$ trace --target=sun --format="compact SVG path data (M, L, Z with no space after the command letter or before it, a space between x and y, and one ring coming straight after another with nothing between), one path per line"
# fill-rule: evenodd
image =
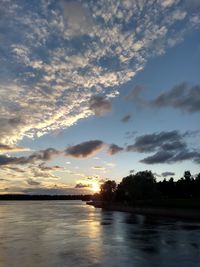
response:
M91 190L95 193L99 192L100 191L100 187L99 183L94 181L94 182L91 183Z

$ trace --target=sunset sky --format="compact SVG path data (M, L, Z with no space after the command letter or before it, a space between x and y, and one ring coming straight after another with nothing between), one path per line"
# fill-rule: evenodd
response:
M107 179L113 179L118 182L131 171L152 170L158 180L171 177L179 179L185 170L191 170L193 176L200 171L200 18L200 0L82 0L78 1L56 0L1 0L0 11L0 193L63 194L80 194L96 191L101 183Z

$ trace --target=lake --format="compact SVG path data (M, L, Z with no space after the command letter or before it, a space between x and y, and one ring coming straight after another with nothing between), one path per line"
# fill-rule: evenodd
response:
M184 267L196 267L200 266L200 222L184 221L167 218L160 218L116 212L106 211L89 206L80 201L18 201L7 201L5 202L0 202L0 266L3 267L71 267L92 267L103 266L107 267L146 266L172 267L177 266Z

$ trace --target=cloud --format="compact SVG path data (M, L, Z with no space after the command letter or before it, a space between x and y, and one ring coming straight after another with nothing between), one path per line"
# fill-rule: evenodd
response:
M160 108L167 107L172 107L189 113L200 112L200 85L190 86L185 83L183 83L174 87L170 90L167 92L165 92L160 95L152 102L153 106Z
M24 157L18 157L20 158L14 157L10 157L6 155L0 155L0 165L18 164L23 164L21 165L33 162L32 159L31 159Z
M27 181L26 181L28 185L34 186L38 186L42 183L37 181L36 181L30 178L31 179L27 179Z
M93 140L89 141L83 142L77 145L71 146L69 147L65 150L66 156L71 156L77 158L85 158L93 155L103 148L104 144L102 141L98 140Z
M106 166L111 167L112 167L112 168L116 166L116 164L112 162L105 162L107 161L104 162Z
M176 174L173 172L165 171L167 172L163 172L162 175L163 177L174 176Z
M197 163L200 163L200 152L195 151L191 151L187 149L185 149L181 151L174 156L172 160L176 162L177 161L192 160L193 160Z
M120 152L121 151L123 151L123 148L115 144L111 144L110 146L109 144L108 153L108 154L113 155L114 155Z
M5 170L11 170L13 174L13 171L17 173L22 173L22 174L26 172L23 168L21 168L14 166L9 165L5 165L0 167Z
M182 151L180 151L170 152L161 150L157 152L153 155L145 158L140 161L143 163L149 164L166 163L172 163L181 162L187 160L193 160L195 163L200 164L200 152L192 151L186 149Z
M0 153L13 153L17 152L30 151L30 150L29 148L25 148L16 146L12 147L14 146L4 145L6 144L0 144Z
M157 152L153 155L145 158L141 160L142 163L151 164L165 163L170 161L173 157L174 154L170 152L164 151L159 151Z
M67 35L72 36L77 36L85 34L90 34L91 30L92 32L93 23L91 14L89 14L89 12L86 8L85 9L83 4L79 2L64 0L60 2L66 27L67 27Z
M161 147L165 148L169 148L169 150L173 150L173 148L177 148L178 146L182 148L185 145L180 141L182 138L178 131L170 131L168 132L163 132L150 134L144 135L137 137L134 144L132 145L127 146L127 151L133 151L143 153L147 153L151 152L156 151L156 149Z
M184 133L182 134L177 131L172 131L168 132L163 132L150 134L137 137L134 144L127 146L126 151L130 152L149 153L154 152L154 154L143 159L139 161L146 164L172 163L179 162L186 160L193 160L196 164L200 163L200 151L192 149L189 149L187 144L184 138L190 136L189 132ZM193 135L192 131L191 135Z
M145 86L137 85L125 96L125 100L130 101L135 100L139 101L137 100L140 100L140 95L145 88L143 87Z
M53 148L49 148L45 150L41 150L30 155L31 156L23 157L12 157L5 155L0 155L0 165L7 165L14 164L18 165L31 164L35 163L35 161L48 161L52 159L52 158L61 154L61 152Z
M130 121L131 117L131 115L129 114L125 116L120 120L125 123L129 121Z
M101 116L107 113L112 111L112 105L110 101L110 99L109 101L106 97L100 96L94 96L90 99L89 103L89 107L91 111L93 111L96 116Z
M91 186L92 185L88 184L79 183L75 185L75 188L78 189L87 188L91 188Z
M45 179L49 179L47 180L54 179L52 180L56 179L59 179L59 177L58 177L51 172L51 170L41 171L36 167L34 167L31 171L32 176L35 177Z
M166 7L170 7L171 6L176 2L178 1L175 0L162 0L160 1L162 6Z
M63 169L63 167L57 166L59 165L49 166L45 166L45 163L41 163L38 167L40 170L45 171L62 171Z
M52 158L61 154L61 152L53 148L48 148L44 150L40 150L39 152L35 153L30 156L28 157L30 158L34 158L32 159L47 161L52 159Z
M1 6L1 24L4 30L1 34L1 48L0 61L2 68L0 80L0 143L8 145L15 144L25 137L33 138L71 126L81 119L91 116L92 112L88 108L88 102L97 95L104 97L115 96L116 88L131 80L145 65L151 57L164 53L166 49L182 41L186 34L200 25L199 13L195 8L191 15L186 13L185 5L179 1L165 0L155 2L154 0L136 2L129 0L125 1L113 0L107 2L99 0L98 5L92 1L37 1L37 8L29 8L26 2L7 0ZM92 109L98 115L111 110L110 103L104 103L101 109ZM176 31L177 19L181 20Z
M98 171L105 171L107 169L105 167L99 166L93 166L92 169Z

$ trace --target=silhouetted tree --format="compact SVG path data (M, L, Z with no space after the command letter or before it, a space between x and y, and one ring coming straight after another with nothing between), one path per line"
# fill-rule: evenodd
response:
M184 175L185 180L190 181L192 178L191 172L190 171L186 171L185 170Z
M134 174L132 173L126 177L125 176L118 185L116 190L116 183L113 181L108 181L104 183L101 187L100 198L106 201L114 201L122 203L132 204L137 203L146 203L150 200L156 200L159 204L159 200L166 199L181 199L196 198L200 198L200 173L195 176L195 180L190 171L185 171L183 177L176 181L172 177L168 180L164 179L163 181L156 182L155 178L151 171L142 171Z
M200 181L200 173L196 175L196 181Z
M151 171L143 171L135 174L132 174L122 179L122 181L119 185L117 190L116 197L117 199L121 199L124 198L124 201L130 202L134 202L136 200L149 199L153 198L157 195L156 184L156 180L154 176Z
M114 194L116 190L117 186L115 181L113 181L109 180L105 182L101 185L100 190L101 199L105 201L111 202L114 198Z
M173 178L172 177L167 181L165 178L164 180L157 183L157 188L160 193L161 196L165 198L169 198L177 196L176 195L176 183L175 183Z

